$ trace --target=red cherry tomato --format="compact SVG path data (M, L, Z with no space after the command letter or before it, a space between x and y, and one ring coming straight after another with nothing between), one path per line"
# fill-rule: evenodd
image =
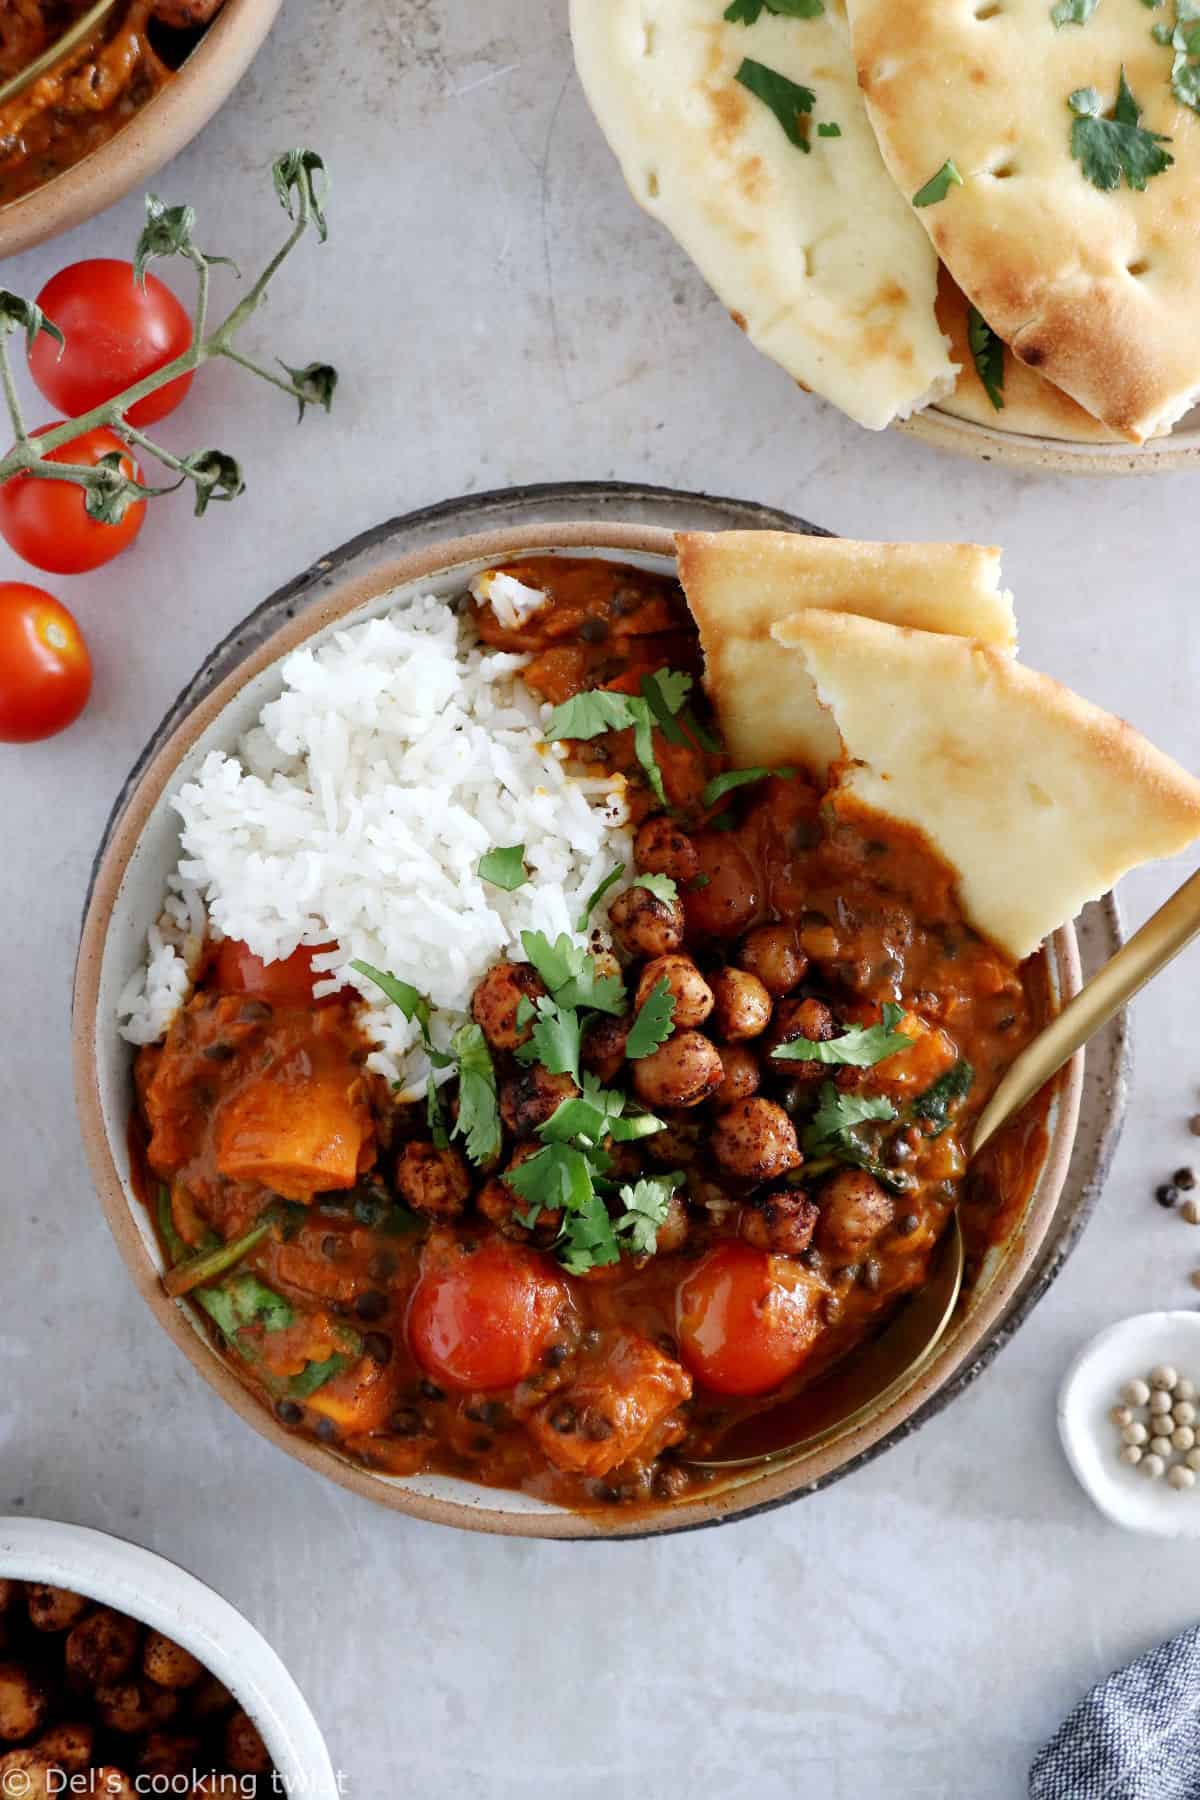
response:
M445 1384L461 1390L490 1390L512 1386L531 1374L558 1331L559 1317L568 1300L567 1288L547 1259L499 1237L488 1238L472 1250L449 1235L439 1234L427 1240L408 1312L408 1332L412 1353L423 1368Z
M91 689L92 673L89 652L73 615L50 594L29 584L0 582L0 742L28 742L48 737L68 727L84 709Z
M186 351L192 342L192 323L178 299L156 276L147 273L144 288L135 282L131 263L101 257L72 264L51 278L37 298L45 316L65 334L62 349L48 333L39 333L27 355L32 378L45 398L68 417L81 415L111 399ZM166 417L183 401L194 377L189 372L139 401L127 411L131 424L141 427Z
M337 948L334 943L297 948L288 958L265 963L251 952L242 940L223 939L219 945L212 966L211 978L217 989L223 993L242 994L264 1001L273 1006L311 1006L313 1002L312 988L315 977L312 967L312 957ZM330 995L315 1004L320 1005L337 999L338 995Z
M733 1240L713 1249L680 1284L676 1296L676 1324L681 1356L698 1381L717 1393L750 1396L768 1392L793 1375L800 1367L821 1328L819 1301L824 1290L810 1273L790 1258L773 1256Z
M84 490L70 482L42 479L22 474L0 484L0 535L21 558L43 570L74 575L103 565L126 549L140 531L145 512L145 501L133 501L118 524L105 524L87 516ZM47 460L96 466L104 454L121 452L123 473L141 481L141 470L123 442L107 429L97 428L50 452ZM36 436L54 429L56 422L40 427Z

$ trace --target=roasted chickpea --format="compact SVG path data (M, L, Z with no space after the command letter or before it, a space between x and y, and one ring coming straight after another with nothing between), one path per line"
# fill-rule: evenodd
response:
M205 1672L201 1662L184 1648L158 1631L149 1630L144 1643L142 1663L143 1671L147 1678L159 1686L169 1689L182 1689L191 1687L199 1681Z
M723 1109L715 1118L710 1146L716 1159L729 1174L748 1182L774 1181L802 1162L794 1124L781 1107L759 1096Z
M647 1137L631 1149L643 1151L652 1161L665 1168L683 1168L695 1162L699 1154L704 1131L703 1123L687 1112L673 1116L664 1109L662 1130Z
M120 1681L132 1665L138 1647L139 1628L134 1620L100 1606L72 1628L66 1640L65 1661L68 1678L77 1684L99 1686Z
M48 1800L51 1795L62 1790L61 1785L54 1785L58 1778L53 1775L53 1765L39 1753L30 1749L16 1749L0 1757L0 1800Z
M14 1580L6 1578L0 1578L0 1616L8 1611L15 1603L18 1596L19 1583Z
M405 1202L415 1211L434 1218L455 1218L463 1212L470 1196L471 1180L465 1160L454 1147L439 1150L431 1142L411 1141L404 1146L396 1165L396 1184Z
M683 886L699 872L699 858L691 839L665 815L657 814L645 820L636 833L634 855L638 871L667 875Z
M764 1251L795 1256L803 1253L811 1244L818 1217L818 1207L799 1192L785 1188L772 1191L754 1204L743 1208L739 1224L739 1232L743 1239Z
M143 1775L173 1777L193 1769L200 1753L200 1741L198 1737L154 1731L147 1735L138 1754L136 1766Z
M635 1062L633 1066L633 1085L638 1096L649 1106L690 1107L700 1104L715 1092L723 1080L723 1066L717 1048L702 1034L692 1029L676 1033L650 1055Z
M751 1051L739 1044L722 1045L720 1053L724 1070L724 1078L715 1098L718 1105L730 1105L736 1101L749 1098L758 1091L761 1076L758 1060Z
M94 1770L91 1778L94 1785L94 1792L105 1800L137 1800L136 1790L129 1776L119 1769L111 1765L102 1765Z
M782 923L758 927L747 934L739 947L737 961L742 969L756 976L772 996L778 997L790 993L804 977L809 961L801 947L798 931L793 927Z
M65 1589L44 1584L29 1583L26 1590L27 1606L30 1623L36 1630L51 1633L69 1630L89 1609L91 1602L84 1597Z
M532 1020L518 1027L517 1014L523 998L533 1003L547 991L535 969L529 964L500 961L491 968L476 987L471 1004L472 1015L492 1048L511 1052L526 1042L532 1034Z
M770 994L758 976L727 965L713 974L710 980L714 998L715 1027L726 1042L738 1042L758 1037L771 1021L772 1005Z
M674 1192L669 1200L665 1221L656 1230L656 1254L668 1255L681 1249L687 1240L690 1228L690 1219L685 1201L679 1192Z
M609 909L609 923L618 944L628 955L640 957L658 957L678 950L682 945L684 934L684 912L679 900L663 901L643 887L633 886L618 896Z
M585 1032L582 1047L582 1066L603 1083L608 1083L615 1079L625 1059L626 1045L634 1015L630 1013L620 1017L597 1015L591 1020Z
M0 1663L0 1741L14 1742L32 1735L43 1723L49 1709L49 1693L29 1670L14 1662Z
M173 1717L179 1706L178 1695L171 1691L157 1688L143 1680L134 1679L96 1686L95 1705L99 1720L110 1730L130 1736L146 1732L167 1724Z
M644 966L636 991L635 1005L638 1010L644 1005L660 982L665 980L675 1003L671 1024L676 1031L701 1025L713 1010L714 993L691 958L677 953L653 959Z
M760 909L761 900L755 872L748 858L728 832L708 831L697 834L694 841L703 881L692 880L682 891L689 934L699 937L731 938L744 931Z
M818 1195L820 1215L816 1231L816 1242L819 1249L831 1256L853 1261L866 1250L892 1221L895 1209L894 1200L875 1178L864 1170L846 1168L831 1175L823 1184Z
M578 1094L579 1090L570 1075L552 1073L539 1064L532 1064L501 1084L499 1102L501 1117L507 1130L515 1137L528 1137L551 1118L561 1102Z
M214 1676L206 1672L201 1680L189 1694L189 1710L193 1720L206 1722L210 1721L233 1705L233 1697L229 1690Z
M771 1060L770 1068L790 1081L804 1086L829 1079L834 1072L826 1065L816 1061L787 1058L775 1059L773 1053L784 1045L800 1039L815 1042L827 1041L837 1035L837 1028L830 1008L821 1000L814 998L801 999L792 997L781 999L776 1007L770 1030L765 1041Z
M247 1714L240 1709L230 1718L225 1735L226 1758L231 1769L240 1773L266 1774L271 1768L270 1756L257 1729Z
M91 1725L84 1723L63 1723L42 1734L33 1747L36 1753L68 1774L79 1772L87 1768L91 1760L95 1733Z

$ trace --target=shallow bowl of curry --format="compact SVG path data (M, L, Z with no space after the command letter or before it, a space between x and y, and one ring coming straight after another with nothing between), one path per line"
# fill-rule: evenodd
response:
M471 1461L471 1445L491 1443L499 1409L470 1396L442 1454L414 1472L399 1473L278 1415L220 1353L204 1317L163 1291L164 1251L154 1224L134 1133L133 1058L116 1025L117 998L136 963L178 853L178 822L168 802L211 750L231 748L280 689L279 660L337 628L383 613L409 593L432 593L454 604L474 576L497 565L572 568L591 562L623 565L660 581L674 581L673 540L667 531L604 524L494 532L415 553L325 595L277 633L196 708L140 776L100 864L81 943L74 1002L76 1091L87 1152L109 1220L134 1280L170 1336L236 1412L281 1448L360 1494L422 1519L500 1533L567 1538L630 1536L716 1523L800 1496L891 1441L950 1378L979 1356L1035 1259L1065 1179L1078 1113L1082 1066L1079 1058L1009 1131L960 1189L945 1181L940 1191L957 1199L969 1256L965 1294L935 1356L841 1427L811 1437L824 1397L855 1365L852 1351L822 1380L742 1405L691 1408L690 1457L676 1481L629 1491L602 1482L565 1493L531 1460ZM912 978L946 980L959 999L1007 987L1021 999L1002 1019L999 999L979 1013L1004 1028L1019 1010L1023 1034L1079 987L1079 962L1073 929L1066 927L1018 972L996 973L991 951L943 923L915 933L924 947ZM916 1247L881 1259L884 1299L893 1285L898 1304L926 1266L952 1201L946 1199L897 1220L892 1234ZM752 1452L770 1437L762 1423L786 1405L794 1430L780 1441L809 1438L802 1451L704 1476L692 1471L708 1444ZM951 905L944 871L923 869L916 857L911 903L940 911ZM881 847L866 841L845 860L824 866L819 844L804 870L805 881L828 883L837 869L862 870ZM650 1274L628 1302L648 1337L662 1321L659 1293ZM577 1292L586 1317L600 1327L622 1300L604 1281ZM740 1248L703 1231L687 1253L700 1269ZM798 1220L773 1214L753 1230L786 1234L763 1242L778 1250ZM963 1175L961 1153L941 1174ZM873 1317L869 1292L861 1301L862 1321Z
M12 255L74 226L116 202L182 150L217 111L244 74L278 14L280 0L227 0L202 29L154 34L147 20L148 0L119 0L97 36L0 108L0 256ZM84 8L48 0L21 0L8 27L0 28L0 84L31 62L30 52L51 44ZM18 31L27 13L30 32Z

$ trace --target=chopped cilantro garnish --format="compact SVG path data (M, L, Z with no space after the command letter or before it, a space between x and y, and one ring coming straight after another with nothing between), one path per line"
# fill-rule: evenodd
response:
M1172 67L1171 87L1176 98L1196 111L1200 111L1200 16L1200 0L1178 0L1175 26L1166 41L1172 44L1176 52Z
M576 923L576 930L581 933L587 930L591 913L608 891L624 874L626 866L624 862L619 862L602 881L598 884L585 901L583 909Z
M706 808L712 806L728 792L748 784L760 781L770 776L791 780L797 772L793 767L782 766L777 768L755 767L725 771L712 779L706 786L701 797L701 805Z
M480 859L477 870L480 879L506 891L514 891L524 885L529 878L524 860L525 848L524 843L506 847L499 847L487 852Z
M807 154L810 150L804 122L813 109L816 97L812 90L796 83L757 61L745 58L736 73L736 81L765 103L773 113L791 143Z
M575 1142L577 1146L589 1150L599 1147L607 1136L618 1142L626 1142L657 1133L664 1128L661 1120L639 1108L630 1113L626 1113L627 1097L621 1090L603 1088L593 1075L584 1074L581 1095L563 1100L549 1120L539 1127L539 1136L546 1142Z
M626 1056L632 1060L639 1060L649 1055L663 1043L671 1032L676 1002L667 979L664 975L658 981L639 1010L626 1042Z
M866 1122L894 1120L897 1116L895 1108L886 1098L840 1093L832 1081L823 1083L817 1110L805 1133L804 1146L806 1150L836 1150L845 1143L855 1127Z
M379 970L364 961L356 960L349 965L355 972L367 978L382 990L386 997L399 1007L406 1019L417 1022L423 1033L427 1033L430 1015L430 1002L411 984L387 972Z
M974 1080L973 1065L961 1058L912 1102L911 1112L922 1126L925 1136L938 1137L949 1125L952 1114L969 1092Z
M1171 44L1173 35L1171 26L1161 23L1156 23L1151 29L1151 35L1155 42L1161 45L1166 46Z
M701 890L709 885L711 881L711 876L707 873L702 871L693 877L689 884L690 890L695 891Z
M309 1397L335 1376L350 1366L354 1358L341 1352L336 1352L320 1363L309 1362L304 1371L288 1380L287 1391L290 1396L301 1399Z
M526 931L522 935L522 944L530 962L560 1007L587 1007L617 1016L624 1010L626 999L624 987L618 976L600 975L594 959L584 947L575 944L563 933L552 942L543 933Z
M1124 178L1132 190L1143 191L1148 180L1173 165L1174 158L1160 146L1171 139L1140 126L1140 108L1129 89L1123 66L1120 72L1118 94L1111 119L1102 114L1100 98L1094 87L1075 90L1067 101L1075 116L1071 130L1071 156L1080 163L1085 178L1102 191L1116 191Z
M923 208L940 202L945 199L952 185L963 185L963 178L952 159L948 159L941 167L913 196L912 203L914 207Z
M673 715L680 710L692 683L690 676L670 671L643 676L640 682L640 693L649 708L654 720L668 742L681 746L687 742L684 731ZM680 692L677 683L685 684Z
M977 373L992 405L998 411L1004 408L1003 390L1005 370L1003 341L990 327L975 307L968 308L967 326L969 346Z
M648 873L638 876L633 883L633 887L642 887L651 893L654 897L667 904L674 904L678 898L678 888L674 879L664 874Z
M1051 11L1051 19L1057 29L1066 24L1073 23L1082 25L1087 22L1095 11L1100 0L1057 0Z
M542 995L534 1004L531 1015L522 1016L518 1008L518 1021L524 1025L532 1015L535 1021L531 1038L514 1053L521 1063L539 1063L551 1073L568 1074L578 1083L579 1077L579 1063L582 1040L582 1025L578 1012L572 1007L562 1006L551 997Z
M841 126L835 122L824 122L817 125L817 132L819 137L830 139L842 137Z
M824 14L824 0L733 0L722 15L726 21L740 23L749 26L755 24L764 9L773 15L801 18L815 18Z
M457 1064L459 1087L459 1108L453 1134L464 1138L467 1155L477 1164L486 1162L499 1152L501 1141L496 1076L489 1048L481 1028L476 1023L466 1023L456 1031L451 1041L451 1050Z
M674 715L681 709L693 682L688 674L666 670L646 679L653 684L654 707L646 694L632 696L603 689L587 690L554 708L544 729L547 742L568 739L587 741L609 730L633 729L636 756L657 799L666 805L661 773L654 754L653 727L658 714Z
M680 714L688 731L702 749L711 754L716 754L721 751L722 745L719 739L700 723L691 707L685 707Z
M224 1337L236 1346L236 1333L244 1328L260 1324L268 1333L282 1330L294 1323L295 1313L289 1302L250 1272L231 1276L218 1287L199 1289L195 1297L213 1319Z
M883 1007L883 1023L867 1027L854 1027L837 1037L822 1042L800 1038L783 1044L772 1053L772 1061L811 1061L868 1068L894 1054L912 1048L912 1038L895 1028L904 1017L903 1008L886 1002Z
M668 1176L639 1179L635 1184L622 1186L618 1195L625 1210L616 1222L616 1229L634 1255L651 1255L657 1249L657 1231L666 1221L672 1193L682 1177L677 1173Z

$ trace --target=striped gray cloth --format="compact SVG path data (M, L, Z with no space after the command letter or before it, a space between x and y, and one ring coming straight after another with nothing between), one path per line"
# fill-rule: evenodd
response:
M1200 1627L1194 1627L1148 1651L1094 1687L1076 1707L1036 1757L1030 1771L1029 1800L1200 1800Z

